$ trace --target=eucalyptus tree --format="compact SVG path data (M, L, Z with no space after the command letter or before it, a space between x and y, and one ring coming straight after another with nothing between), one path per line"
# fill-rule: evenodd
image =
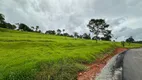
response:
M99 37L100 34L104 36L104 38L109 38L110 40L111 36L111 30L108 30L109 24L106 23L104 19L91 19L88 24L87 27L89 28L90 32L94 34L96 42L98 41Z

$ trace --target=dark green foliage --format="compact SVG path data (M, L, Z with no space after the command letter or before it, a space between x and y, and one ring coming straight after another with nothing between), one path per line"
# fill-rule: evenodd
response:
M4 15L0 13L0 27L2 28L6 28L6 24Z
M53 30L49 30L44 33L47 34L55 35L57 33Z
M39 26L34 27L34 26L31 27L32 31L39 33L43 33L41 32L43 31L39 30Z
M111 38L111 30L107 30L107 29L109 26L110 25L106 23L104 19L92 19L88 22L90 23L86 26L90 29L90 32L94 33L96 40L97 41L100 33L101 33L105 36L101 39L106 40L110 40ZM99 37L99 39L100 39L100 38Z
M90 34L89 35L86 33L84 33L82 37L85 39L91 39Z
M38 31L39 27L40 26L36 26L36 33Z
M100 40L100 37L95 36L91 39L94 40Z
M29 28L26 24L22 23L20 23L19 26L18 30L28 31L29 32L33 32L33 30Z
M38 33L41 33L43 31L39 30Z
M65 31L65 30L66 29L61 30L63 31L63 35Z
M5 22L5 18L3 14L0 13L0 26L1 28L7 28L7 29L16 29L16 26L10 23ZM26 24L23 23L16 23L16 25L18 25L19 27L18 27L18 30L28 31L28 32L33 32L34 31L34 27L32 27L32 29L28 27ZM38 31L39 28L39 26L36 26L36 30L37 32L42 32L40 30ZM33 30L32 30L33 29Z
M142 41L136 41L133 43L138 43L142 44Z
M5 19L4 15L0 13L0 23L3 23L1 22L5 20Z
M1 24L0 23L0 28L6 28L6 23L5 22Z
M6 23L6 28L11 29L16 29L16 26L9 23Z
M134 42L135 41L132 36L127 39L126 38L126 42Z
M61 30L59 28L57 31L57 35L61 35Z
M134 42L135 41L131 35L127 40L126 38L126 42L130 43L129 44Z
M16 29L16 26L9 23L7 23L5 22L5 18L3 14L0 13L0 27L3 28L12 29Z
M121 41L121 44L124 48L125 46L125 42L123 41Z
M65 32L65 29L63 29L63 32Z
M74 32L74 37L76 38L80 37L79 36L77 32Z
M29 70L19 70L15 72L9 72L9 74L5 76L6 77L2 80L35 80L36 73L35 75L36 71L36 69L31 69L31 71ZM26 73L26 74L25 75L25 73Z
M69 37L75 37L73 35L69 35Z
M102 40L111 41L112 36L111 31L112 30L106 30L103 32L104 36L105 37L101 38Z
M71 36L67 33L64 33L63 36Z

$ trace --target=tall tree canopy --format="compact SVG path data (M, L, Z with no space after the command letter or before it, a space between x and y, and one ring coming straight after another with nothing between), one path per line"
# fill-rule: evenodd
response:
M5 22L5 16L4 15L0 13L0 27L2 28L15 29L16 27L16 26L9 23Z
M67 33L63 33L63 36L71 36Z
M0 27L5 28L6 28L5 16L4 15L0 13Z
M20 23L19 26L19 30L27 31L32 32L33 32L33 30L29 28L26 24L22 23Z
M126 42L130 43L129 44L135 41L133 37L131 35L127 40L126 38Z
M0 21L4 21L5 19L4 15L0 13Z
M76 32L74 32L74 38L78 38L78 33Z
M84 33L82 37L85 39L91 39L90 34L89 35L86 33Z
M57 29L57 35L61 35L61 32L63 32L59 29Z
M106 40L110 40L111 36L111 30L106 29L109 27L109 24L106 23L104 19L92 19L88 22L90 23L86 26L90 29L90 32L94 33L95 37L96 37L96 41L97 41L100 34L104 36L103 39Z
M6 28L11 29L16 29L16 26L9 23L6 23Z
M36 26L36 33L38 31L39 27L40 26Z
M64 28L63 31L63 35L65 31L65 30Z

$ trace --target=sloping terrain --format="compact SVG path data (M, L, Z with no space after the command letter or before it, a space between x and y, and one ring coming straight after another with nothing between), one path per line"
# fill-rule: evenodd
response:
M97 59L101 57L105 54L109 52L114 50L114 48L122 46L120 44L120 43L109 42L105 41L99 41L97 44L96 41L80 39L75 40L75 39L67 37L64 37L52 35L48 35L36 33L22 32L4 29L0 29L0 80L72 80L77 79L77 73L81 71L83 71L87 69L88 68L82 64L88 63L92 63ZM131 48L135 47L139 47L142 45L137 44L133 44L133 46L125 46Z
M94 63L87 65L89 68L87 71L81 72L78 74L78 80L95 80L95 78L99 75L102 70L113 56L118 54L122 52L128 50L125 48L116 48L111 54L107 54L103 56L105 57L96 60ZM105 79L107 80L106 77Z

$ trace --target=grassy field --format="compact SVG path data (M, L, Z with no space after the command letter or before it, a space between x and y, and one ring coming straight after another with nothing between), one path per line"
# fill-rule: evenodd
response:
M86 63L90 63L94 61L98 58L102 56L104 54L108 53L116 48L121 46L120 43L109 42L103 41L99 41L97 44L96 41L79 39L76 40L72 38L49 35L42 34L36 33L22 32L4 29L0 29L0 80L76 80L77 74L80 71L87 70L86 66L82 65L82 64ZM138 47L142 46L139 44L131 44L134 46L128 46L128 45L125 47L131 48Z

